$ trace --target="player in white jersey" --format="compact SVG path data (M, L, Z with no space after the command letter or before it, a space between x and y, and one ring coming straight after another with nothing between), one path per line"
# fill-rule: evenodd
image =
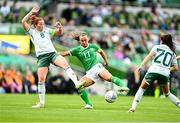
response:
M55 65L64 69L69 77L70 77L75 84L75 85L79 87L82 86L79 84L78 86L78 82L77 77L74 72L70 67L65 58L57 53L52 43L51 38L51 37L55 35L58 36L62 34L63 28L62 30L62 25L58 22L56 22L55 27L55 29L48 28L45 26L43 18L35 16L36 13L38 13L39 9L38 7L33 7L31 11L22 19L22 25L24 29L30 36L33 43L35 47L36 55L38 59L38 68L37 72L38 76L38 88L39 102L35 105L31 107L36 108L40 108L44 107L45 103L45 82L48 71L48 68L51 63Z
M139 74L140 70L144 67L144 65L148 63L149 60L153 58L153 59L152 63L145 76L136 94L132 103L132 107L129 110L129 112L135 112L137 105L141 99L143 95L143 94L150 84L152 84L156 79L158 82L158 84L160 84L162 88L163 92L170 100L173 103L178 107L180 108L180 100L170 92L169 85L170 79L170 72L176 71L178 70L178 66L175 51L174 51L175 49L172 40L172 36L169 34L161 36L161 40L160 45L157 45L153 47L151 51L145 58L139 68L135 71L136 75Z

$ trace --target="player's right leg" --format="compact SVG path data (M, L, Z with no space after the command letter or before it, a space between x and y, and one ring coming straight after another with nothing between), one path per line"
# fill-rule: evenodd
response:
M64 69L69 78L73 81L76 87L77 88L79 88L84 85L79 85L79 82L75 73L71 68L66 60L63 56L59 55L58 56L54 56L53 61L54 64Z
M129 89L123 82L120 78L113 76L112 75L108 70L104 69L103 69L101 70L100 71L98 75L102 78L102 79L113 83L120 87L117 92L118 95L127 95L127 94L129 91Z
M92 109L93 108L91 100L89 98L87 91L86 92L85 88L82 88L78 90L78 92L81 97L81 98L85 103L85 107L83 108L88 109ZM83 83L81 82L86 83L84 85L85 87L89 87L91 85L95 83L91 80L91 79L84 76L84 78L83 76L80 80L80 83Z
M48 71L48 67L42 67L38 68L38 72L37 70L38 76L38 90L39 102L35 105L32 106L32 108L43 108L45 104L45 82Z
M166 97L168 97L170 101L178 107L180 108L180 101L176 96L171 93L169 88L169 84L168 83L162 87L163 93L164 93Z
M132 105L128 112L135 112L136 108L142 97L145 91L148 87L149 86L146 81L144 78L137 92L136 93L132 103Z

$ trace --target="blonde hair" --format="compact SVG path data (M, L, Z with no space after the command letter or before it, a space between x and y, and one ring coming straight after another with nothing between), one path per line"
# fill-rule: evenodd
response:
M32 15L29 20L31 26L32 25L35 27L38 23L40 21L44 19L35 15Z

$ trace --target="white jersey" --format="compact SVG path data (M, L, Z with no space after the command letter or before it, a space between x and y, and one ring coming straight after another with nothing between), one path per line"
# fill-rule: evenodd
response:
M152 51L155 55L154 60L153 58L152 64L148 70L148 73L157 73L165 76L169 76L170 74L170 68L173 64L177 64L176 55L167 45L161 44L163 45L157 45L152 48L151 53Z
M56 52L56 51L53 45L51 40L51 36L55 34L55 30L45 27L43 31L41 32L40 32L33 28L30 28L28 31L29 36L30 34L31 40L33 43L35 47L36 56L39 57L37 56L45 54L47 53Z

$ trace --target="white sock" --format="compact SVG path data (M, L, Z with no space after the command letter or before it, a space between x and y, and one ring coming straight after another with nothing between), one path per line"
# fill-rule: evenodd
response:
M69 78L73 81L76 86L79 82L76 75L73 70L69 67L70 68L68 68L65 70Z
M132 108L135 109L136 109L137 104L139 103L145 91L145 89L143 89L140 87L136 93L132 104Z
M41 104L45 104L45 83L43 82L39 82L38 85L38 90L39 100Z
M166 95L170 100L172 103L179 107L180 101L177 97L170 92L166 94Z

